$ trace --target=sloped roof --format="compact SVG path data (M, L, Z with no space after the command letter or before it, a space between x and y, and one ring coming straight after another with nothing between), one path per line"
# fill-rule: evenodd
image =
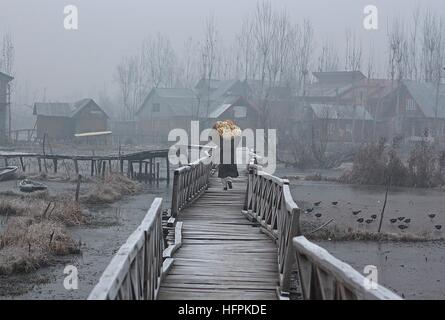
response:
M366 76L360 71L331 71L329 72L312 72L313 76L317 78L320 83L350 83L354 82L359 81L366 78Z
M11 76L2 72L0 72L0 80L6 80L8 82L12 81L14 78Z
M228 109L232 106L234 106L241 102L248 105L248 106L253 107L246 99L240 96L230 96L223 99L213 102L210 106L208 116L210 118L217 118L220 116ZM202 117L206 117L206 109L204 106L200 111L200 116Z
M373 118L367 110L362 106L355 106L337 105L315 104L309 104L315 114L317 118L323 119L340 120L373 120Z
M432 118L436 118L436 99L437 87L435 83L430 83L411 81L406 81L402 82L412 97L416 102L419 106L425 117ZM437 108L437 117L441 118L445 118L445 85L441 84L439 88L439 98Z
M215 91L211 93L211 99L215 99L215 100L225 95L229 95L231 94L230 90L233 86L239 82L239 80L223 80L225 81L220 81L218 87Z
M176 116L191 116L194 112L193 108L198 102L198 98L196 94L193 90L185 88L153 88L147 96L139 109L137 113L138 114L146 107L148 102L153 95L159 96L162 100L162 108L161 112L165 114L170 114Z
M345 84L339 83L327 84L313 83L315 84L310 84L305 87L305 96L312 97L319 97L332 98L343 95L348 91L354 87L354 84Z
M155 88L156 93L161 97L166 98L196 98L196 94L193 90L186 88Z
M86 106L91 102L95 103L93 99L86 98L88 99L83 99L73 103L60 102L38 103L34 104L33 114L36 115L58 117L73 117ZM108 115L98 106L104 114L108 117Z
M34 106L33 114L36 115L46 116L59 117L71 117L71 113L72 113L71 107L69 103L65 103L57 102L55 103L35 103Z

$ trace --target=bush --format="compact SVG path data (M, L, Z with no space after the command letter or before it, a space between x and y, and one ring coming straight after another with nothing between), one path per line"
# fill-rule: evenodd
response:
M408 163L411 186L422 187L434 187L443 184L443 177L441 172L439 155L435 151L434 147L424 140L421 143L417 144L410 154Z
M82 197L82 201L89 204L97 204L112 203L121 199L123 196L133 194L139 191L141 188L140 184L124 176L117 174L113 174L115 175L106 176L106 178L97 182L97 183L86 195Z
M354 159L352 171L343 175L339 180L346 182L360 184L371 184L380 185L386 183L386 178L385 176L387 164L387 159L385 153L384 141L382 139L379 143L366 145L359 150Z
M411 151L407 165L404 164L393 147L386 150L384 141L383 140L378 143L369 144L360 149L354 159L353 167L352 171L344 173L339 180L346 183L381 185L387 185L389 176L391 179L391 184L397 186L420 187L435 187L444 183L444 179L441 172L439 157L433 146L426 141L420 143Z

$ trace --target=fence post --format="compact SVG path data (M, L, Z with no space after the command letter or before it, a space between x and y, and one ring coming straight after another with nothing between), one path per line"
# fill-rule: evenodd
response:
M172 196L171 212L171 216L174 218L176 218L179 210L178 206L179 188L179 181L180 175L179 177L179 172L175 170L174 173L173 183Z

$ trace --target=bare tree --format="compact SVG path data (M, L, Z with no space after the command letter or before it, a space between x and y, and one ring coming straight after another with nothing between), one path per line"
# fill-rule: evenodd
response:
M317 70L320 72L334 71L338 70L339 61L339 57L336 49L333 43L333 42L328 39L325 39L322 45L320 54L318 58L318 65Z
M266 79L267 65L275 35L276 29L274 25L275 23L274 13L273 12L271 3L266 1L257 4L254 17L253 25L253 29L254 35L256 42L256 46L260 54L261 64L261 90L264 95L264 88Z
M419 62L419 52L418 48L419 44L419 26L421 14L420 8L419 4L414 11L412 15L412 24L411 22L412 28L410 33L409 50L409 58L408 69L409 67L408 75L409 79L417 81L420 80L420 76L419 71L420 71Z
M202 60L203 64L203 69L204 79L208 80L208 85L206 114L206 118L208 117L211 102L210 97L210 92L211 84L216 66L217 58L218 34L216 23L214 16L207 17L205 24L204 35L204 40L202 44L201 51Z
M243 22L240 34L237 37L238 48L239 48L241 59L241 63L243 67L243 76L244 80L255 79L255 51L253 45L254 45L253 30L253 24L247 17Z
M345 71L360 71L362 66L362 43L357 37L355 33L348 29L346 32L346 41L345 64Z
M134 120L135 116L134 104L131 98L131 94L134 86L134 82L136 70L136 61L134 57L125 57L117 67L115 75L115 80L117 83L120 90L120 96L123 107L124 108L122 116L123 119Z
M402 81L405 77L408 67L408 46L407 41L405 36L403 24L400 19L395 19L391 28L387 33L389 49L389 67L388 71L391 80L395 80Z
M161 87L173 87L175 83L176 54L168 38L159 33L155 37L146 39L143 45L142 62L145 66L145 68L152 86L156 88Z

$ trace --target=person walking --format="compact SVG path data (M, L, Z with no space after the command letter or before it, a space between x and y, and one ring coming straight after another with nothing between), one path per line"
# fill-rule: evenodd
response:
M218 131L219 136L220 140L220 146L219 155L220 159L218 169L218 176L221 180L223 186L223 190L233 189L233 179L239 177L236 160L236 147L239 142L241 132L240 128L236 126L234 122L230 120L225 121L219 121L215 124L213 128Z

